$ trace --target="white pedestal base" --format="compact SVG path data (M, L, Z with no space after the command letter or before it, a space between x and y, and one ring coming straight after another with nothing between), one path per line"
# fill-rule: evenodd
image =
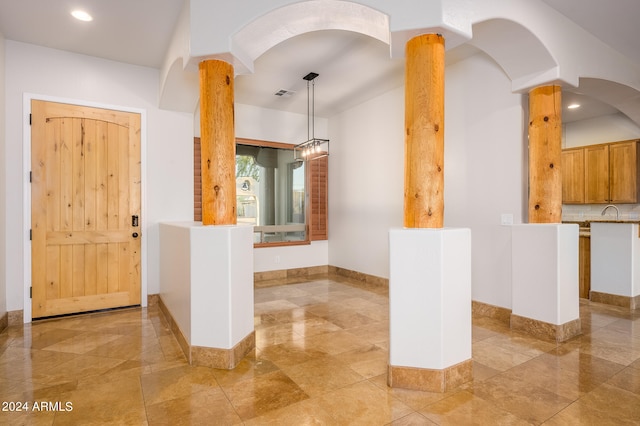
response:
M471 359L471 234L469 229L445 229L395 229L390 231L390 275L389 292L390 314L390 366L435 370L443 370Z
M161 278L161 300L189 348L191 362L194 356L201 360L209 360L209 364L228 358L225 362L233 362L239 353L245 351L254 344L253 289L253 227L244 225L232 226L206 226L189 222L160 224Z
M512 328L529 331L539 337L553 337L561 342L580 333L579 314L578 251L578 224L524 224L512 226Z
M640 308L640 242L639 225L635 223L603 223L593 222L590 224L591 230L591 301L603 303L634 309Z

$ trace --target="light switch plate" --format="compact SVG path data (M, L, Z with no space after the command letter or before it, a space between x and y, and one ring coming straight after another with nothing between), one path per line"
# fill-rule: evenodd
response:
M513 214L506 213L502 213L504 214L501 214L501 225L513 225Z

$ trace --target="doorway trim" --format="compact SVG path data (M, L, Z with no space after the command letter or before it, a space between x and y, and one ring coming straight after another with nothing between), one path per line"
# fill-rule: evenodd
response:
M140 166L141 178L141 228L142 232L141 243L141 306L146 308L148 295L147 270L147 239L146 235L147 227L146 213L147 197L146 179L147 175L146 161L147 135L147 109L135 108L118 105L67 98L29 93L23 93L23 100L23 205L23 233L24 237L23 252L23 273L24 277L23 300L23 323L30 323L32 319L32 310L30 292L32 281L31 269L32 263L30 232L31 216L31 186L30 182L31 160L31 127L29 118L31 113L31 100L37 100L70 104L78 106L100 108L140 114L141 123L140 146L141 162Z

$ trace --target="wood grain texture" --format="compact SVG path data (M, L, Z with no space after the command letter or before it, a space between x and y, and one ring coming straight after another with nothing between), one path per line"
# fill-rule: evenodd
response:
M202 213L202 219L203 225L233 225L237 223L236 212L235 159L234 100L234 74L232 65L226 62L217 60L209 60L199 63L200 86L201 132Z
M588 146L584 148L585 156L585 202L589 204L597 204L608 203L610 198L609 177L609 145L595 145L593 146Z
M638 162L638 157L637 152L638 146L638 142L634 140L629 142L613 143L609 145L609 173L610 191L609 202L614 203L637 203L638 199L638 172L637 168Z
M141 199L140 146L140 114L40 101L32 101L32 213L31 224L33 232L32 253L33 318L140 304L141 295L140 256L140 238L134 238L132 232L141 233L141 227L132 227L131 215L140 216Z
M316 159L306 162L307 172L309 178L307 183L308 187L309 200L308 215L308 236L310 241L328 240L328 156Z
M405 171L404 198L404 226L408 228L442 228L444 220L444 80L445 54L444 37L434 34L426 34L415 37L408 42L406 48L405 89Z
M564 149L561 154L562 160L562 198L564 204L585 204L585 177L584 152L584 148Z
M528 210L530 223L560 223L562 219L562 165L561 90L561 86L543 86L531 90L529 94L529 204Z

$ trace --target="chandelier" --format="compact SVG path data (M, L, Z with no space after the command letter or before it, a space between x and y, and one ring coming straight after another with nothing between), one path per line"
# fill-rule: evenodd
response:
M319 74L311 72L302 78L307 81L307 140L299 144L294 147L294 155L296 160L302 161L318 159L329 155L329 139L315 138L315 79Z

